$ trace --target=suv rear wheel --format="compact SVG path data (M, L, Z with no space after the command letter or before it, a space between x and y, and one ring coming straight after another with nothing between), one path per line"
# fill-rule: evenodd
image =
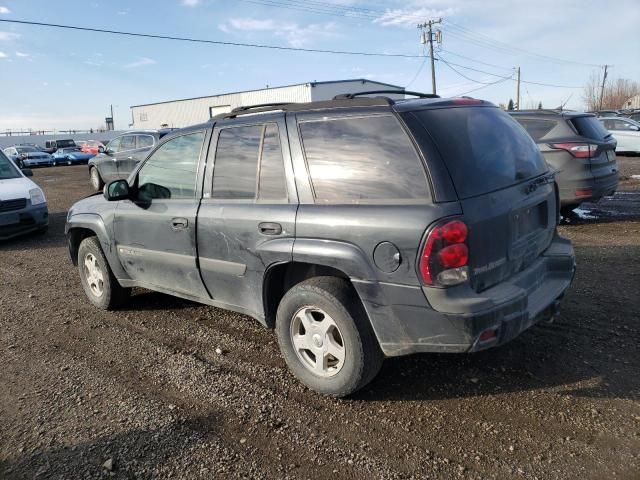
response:
M104 255L97 237L88 237L81 242L78 252L78 266L82 285L87 296L91 303L100 308L106 310L111 310L121 305L127 300L130 295L131 289L121 287L112 272Z
M91 167L90 172L90 177L92 185L96 191L99 191L103 189L104 185L104 183L97 168L95 167Z
M289 368L302 383L321 394L338 397L346 396L362 388L376 376L382 366L383 356L363 308L353 290L345 280L335 277L315 277L296 285L285 294L278 308L276 323L276 332L280 349Z

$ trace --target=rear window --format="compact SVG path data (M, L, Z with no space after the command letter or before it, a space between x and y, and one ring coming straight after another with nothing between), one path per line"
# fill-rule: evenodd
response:
M58 148L73 147L75 146L75 142L72 140L58 140L56 143L56 144Z
M446 164L460 198L467 198L505 188L548 171L544 160L533 140L519 124L507 114L496 108L490 107L457 107L453 108L424 110L415 113L424 126L431 135Z
M536 142L546 135L556 126L556 122L552 120L532 119L528 119L524 118L514 117L525 129L533 139Z
M300 127L305 153L316 201L323 203L348 203L402 201L422 201L428 198L427 182L423 166L410 139L395 117L388 115L363 117L345 117L301 122Z
M596 140L602 140L610 134L597 118L593 116L586 116L582 117L577 117L570 120L570 121L575 128L578 134L584 137Z

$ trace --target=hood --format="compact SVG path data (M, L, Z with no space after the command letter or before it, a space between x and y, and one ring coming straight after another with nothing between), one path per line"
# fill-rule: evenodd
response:
M77 214L96 214L103 216L116 208L117 202L108 202L104 197L102 193L96 193L73 204L68 213L68 218Z
M24 177L14 179L0 180L0 201L12 199L25 198L30 199L29 190L35 188L40 188L30 180Z
M28 152L26 153L19 154L19 157L24 158L49 158L50 156L51 155L45 152Z

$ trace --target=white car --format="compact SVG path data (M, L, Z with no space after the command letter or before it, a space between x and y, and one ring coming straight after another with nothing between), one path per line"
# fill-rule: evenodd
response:
M30 170L21 170L0 151L0 240L6 239L34 231L45 232L48 226L48 209L44 192L26 176L31 174Z
M631 119L622 117L606 117L597 119L604 125L604 127L609 130L617 141L616 152L629 152L640 153L640 123Z

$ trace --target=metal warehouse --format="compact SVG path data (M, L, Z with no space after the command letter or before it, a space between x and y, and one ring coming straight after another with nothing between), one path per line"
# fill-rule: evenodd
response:
M226 113L237 107L260 104L286 102L306 102L328 100L341 93L355 93L373 90L397 90L403 93L404 87L363 79L314 82L256 90L231 93L133 106L131 108L133 127L137 129L154 129L164 126L180 128L207 121L212 117L221 113ZM401 93L390 97L403 98Z

